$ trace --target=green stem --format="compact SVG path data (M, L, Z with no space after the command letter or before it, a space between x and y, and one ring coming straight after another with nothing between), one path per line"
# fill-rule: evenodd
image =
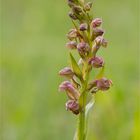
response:
M81 111L79 115L78 126L77 140L85 140L86 138L86 131L87 133L86 128L86 115L85 117L86 113L85 115L86 109L86 104L87 96L87 92L86 92L89 76L88 64L89 63L85 62L84 69L84 81L82 83L81 95L79 100L80 108L81 106Z
M78 139L76 140L85 140L86 133L84 132L86 132L85 127L85 106L86 102L85 104L86 100L85 94L86 95L84 92L82 98L81 96L82 100L81 98L82 102L83 105L82 110L79 115L78 129Z

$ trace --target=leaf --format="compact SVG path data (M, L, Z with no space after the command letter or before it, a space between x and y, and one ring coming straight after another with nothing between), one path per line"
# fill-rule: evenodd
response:
M97 74L96 79L102 78L104 75L104 71L105 67L103 66L99 73Z
M70 52L71 65L73 70L73 71L77 77L81 79L82 77L82 73L76 61Z
M85 113L85 122L86 120L85 125L85 130L86 132L84 133L87 133L88 129L87 125L88 127L88 122L89 114L95 103L95 101L93 97L92 97L91 101L87 104L85 110L86 110ZM86 139L86 138L85 137L85 139Z
M88 117L88 115L95 102L94 99L91 100L89 103L86 105L86 112L85 112L86 119ZM93 98L93 97L92 97Z

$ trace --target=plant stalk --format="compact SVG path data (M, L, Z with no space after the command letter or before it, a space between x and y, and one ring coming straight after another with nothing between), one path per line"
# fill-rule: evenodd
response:
M87 133L86 128L86 124L87 126L86 121L86 115L85 117L86 113L85 115L86 109L86 104L87 92L86 92L89 76L88 64L89 63L85 62L84 69L83 74L84 72L84 81L82 83L81 98L80 96L79 102L81 109L81 111L79 115L78 122L78 133L77 140L85 140L86 138L86 131Z

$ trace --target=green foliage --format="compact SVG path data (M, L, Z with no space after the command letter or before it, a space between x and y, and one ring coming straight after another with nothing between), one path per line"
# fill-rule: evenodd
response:
M82 79L82 73L75 59L71 53L70 54L71 66L73 70L73 71L78 78Z

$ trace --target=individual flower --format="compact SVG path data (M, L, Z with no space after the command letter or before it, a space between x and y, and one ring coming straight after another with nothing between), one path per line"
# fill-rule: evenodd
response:
M69 12L69 17L74 20L77 20L77 16L72 12Z
M101 36L98 36L95 40L96 45L99 46L107 47L108 42Z
M79 31L84 31L88 29L88 27L87 23L82 23L79 28L81 30Z
M96 57L94 57L89 60L89 64L93 66L94 68L98 68L103 67L104 63L104 62L103 58L95 56Z
M75 5L74 0L68 0L68 4L70 8L71 6L71 8Z
M104 34L104 30L98 28L94 28L96 29L93 29L93 35L95 38L99 36L102 36Z
M74 74L70 67L67 67L63 68L63 69L59 71L59 75L62 76L69 78L73 78Z
M78 48L79 53L82 57L88 54L90 49L89 45L87 43L83 42L79 43L77 46L77 50Z
M76 41L71 41L67 43L66 46L67 48L72 49L76 49L77 48L77 44Z
M73 6L72 9L74 13L79 15L82 11L82 8L79 6Z
M75 115L79 114L80 110L78 102L74 100L68 100L66 103L66 110L68 110L72 111Z
M112 81L104 77L103 78L96 80L96 87L100 90L105 91L109 89L112 84Z
M112 84L112 81L104 77L103 78L96 80L96 85L99 90L105 91L109 89Z
M102 23L102 19L98 18L97 18L93 20L92 19L91 26L93 28L99 27Z
M71 82L67 81L62 82L59 86L59 90L62 91L66 91L67 94L70 99L74 100L78 100L78 99L80 95L77 89L73 86Z
M76 38L78 34L78 33L76 29L72 29L68 32L67 36L69 40L72 40Z
M88 85L88 90L90 90L94 92L95 93L99 90L104 91L108 90L111 86L112 85L112 81L104 77L103 78L91 81Z

